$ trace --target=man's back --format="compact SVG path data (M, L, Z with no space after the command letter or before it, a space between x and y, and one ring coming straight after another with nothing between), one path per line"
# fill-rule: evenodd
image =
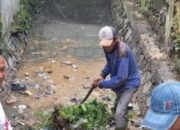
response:
M119 78L125 78L126 81L123 84L124 87L129 86L135 87L139 87L140 83L140 77L138 65L134 55L130 48L124 43L123 42L119 42L118 47L111 53L107 53L105 52L108 65L107 67L110 72L111 78L116 77L114 76L119 76ZM113 86L113 82L111 81L104 81L104 86L106 86L106 84L110 86ZM120 91L120 88L118 87L114 87L113 90L116 91ZM117 82L119 81L115 81L116 79L113 81ZM119 80L118 78L117 80Z

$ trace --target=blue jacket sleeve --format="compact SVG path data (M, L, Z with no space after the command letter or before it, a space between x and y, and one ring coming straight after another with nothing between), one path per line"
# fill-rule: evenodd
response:
M101 72L102 76L105 78L110 72L110 66L108 61L104 68Z
M128 76L129 60L128 58L121 58L119 59L118 60L118 66L117 75L112 77L111 79L107 80L105 80L101 81L101 84L103 88L115 88L120 86L127 80Z

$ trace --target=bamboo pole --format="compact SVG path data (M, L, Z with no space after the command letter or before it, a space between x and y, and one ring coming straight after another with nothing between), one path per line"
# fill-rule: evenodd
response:
M173 22L173 18L174 6L175 0L166 0L166 2L167 2L169 6L168 11L166 17L165 33L165 48L168 48L168 45L170 41L170 37L171 29Z

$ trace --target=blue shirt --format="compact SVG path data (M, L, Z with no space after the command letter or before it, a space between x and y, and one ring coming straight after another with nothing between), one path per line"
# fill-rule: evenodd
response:
M102 71L102 73L105 77L110 74L111 79L107 79L100 82L102 83L100 83L103 88L109 88L113 90L114 92L119 93L123 91L124 89L129 88L138 88L140 85L140 77L138 65L134 55L130 48L127 46L126 45L127 53L127 57L119 57L119 55L118 51L119 51L118 47L111 53L107 53L105 52L107 63Z

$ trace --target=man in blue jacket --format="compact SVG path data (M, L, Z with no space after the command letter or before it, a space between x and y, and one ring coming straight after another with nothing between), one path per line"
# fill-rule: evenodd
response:
M127 125L128 120L125 116L127 109L129 103L133 95L137 90L140 85L140 77L138 65L134 55L130 48L123 42L117 37L118 33L116 29L110 26L104 26L104 27L100 29L99 34L100 44L104 50L107 62L104 68L101 72L98 78L94 80L93 85L96 87L107 89L112 89L116 94L115 106L114 106L116 114L115 115L116 130L125 130ZM107 75L109 75L110 73L110 79L105 79Z

